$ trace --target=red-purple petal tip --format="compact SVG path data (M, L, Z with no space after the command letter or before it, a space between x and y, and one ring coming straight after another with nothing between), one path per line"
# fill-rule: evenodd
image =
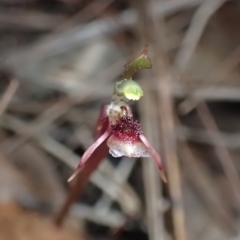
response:
M83 155L79 164L76 170L75 171L68 180L68 182L72 181L79 173L86 163L91 157L93 154L98 148L110 135L112 131L111 128L108 128L91 146L87 149Z
M162 161L160 156L157 152L152 146L147 139L142 133L139 137L145 145L148 148L151 155L156 163L158 167L161 178L163 181L163 182L167 183L167 179L162 166Z
M74 179L75 179L75 178L79 173L81 170L80 168L77 168L74 172L68 179L67 181L70 182Z

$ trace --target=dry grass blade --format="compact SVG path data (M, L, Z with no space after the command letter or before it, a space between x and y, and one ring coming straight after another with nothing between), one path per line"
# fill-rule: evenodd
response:
M120 211L114 210L110 210L107 212L102 214L102 213L97 211L92 207L89 206L85 204L77 204L73 205L70 211L70 215L76 218L83 219L83 218L89 221L92 221L101 225L105 225L112 228L118 228L124 225L127 219L126 218Z
M113 173L117 176L114 178L118 179L118 181L119 185L123 186L127 184L127 180L132 171L134 166L135 166L136 160L137 159L133 159L129 160L128 158L123 158L119 164L116 168L115 173ZM94 207L95 211L99 213L100 214L108 212L113 201L113 200L110 196L105 193L104 193L102 197L98 200ZM111 164L106 161L105 161L100 165L100 169L102 166L105 167L107 162L108 165Z
M29 64L28 60L33 61L40 58L54 55L63 51L68 51L76 46L80 46L90 40L103 35L113 33L122 28L132 26L137 20L135 12L131 10L127 10L122 13L112 18L108 19L97 20L90 23L84 27L82 26L77 26L69 29L60 33L52 34L43 39L39 41L26 51L26 49L22 49L17 53L11 54L8 56L9 60L9 65L12 66L21 61L23 61L23 55ZM185 0L181 1L177 0L171 0L160 4L156 2L152 9L155 16L165 16L179 10L184 9L195 6L201 3L204 0ZM26 56L31 56L27 60Z
M184 210L182 196L181 184L180 169L177 155L176 150L176 140L174 132L173 107L173 103L171 97L170 83L171 81L170 73L165 70L166 69L162 64L163 59L159 59L162 53L159 53L155 63L156 69L158 69L158 87L157 85L159 96L159 104L161 120L162 145L164 156L168 171L168 178L170 195L172 202L173 219L175 238L177 240L185 240L186 238L184 214ZM159 48L154 51L158 52Z
M28 140L37 135L42 131L48 127L53 121L57 119L64 114L69 110L69 108L85 99L88 95L88 93L77 98L71 99L67 97L64 97L56 103L51 106L48 108L37 117L31 125L30 124L31 128L32 129L28 128L28 132L30 130L29 134L23 135L23 136L19 141L14 144L16 145L12 145L11 150L9 150L9 153L14 151L20 147L28 141Z
M210 137L215 144L216 142L215 148L215 152L220 161L227 178L228 178L230 185L237 200L239 205L238 207L240 208L240 194L239 187L240 181L237 170L230 155L228 150L225 146L225 145L224 141L219 133L219 131L216 123L210 111L207 106L203 101L202 103L198 104L197 108L196 109L201 119L204 126L208 132ZM215 133L213 136L210 131L214 131Z
M107 194L114 200L118 202L124 212L130 215L135 215L139 214L140 208L140 202L138 198L135 193L130 186L126 183L124 189L120 185L117 178L115 179L114 171L111 168L108 172L111 177L105 175L98 171L93 174L90 180L96 186ZM34 135L34 138L40 146L42 148L47 152L56 157L61 161L74 170L79 160L79 156L77 155L64 145L60 143L51 137L46 134L42 133L40 134ZM32 135L32 128L22 121L11 116L5 114L0 121L0 125L5 128L12 130L19 134L27 137ZM9 146L3 145L4 150ZM80 184L82 189L84 186L84 184ZM105 157L106 153L103 158Z
M12 79L9 84L6 91L5 92L1 100L0 105L0 117L3 114L11 100L17 89L19 85L19 83L16 79Z
M63 22L60 26L55 29L55 32L58 32L68 28L76 24L78 23L76 22L82 22L86 21L86 22L100 14L103 11L116 0L99 0L101 1L97 1L91 2L85 7L75 14L74 16L67 20Z
M176 57L175 62L176 68L182 72L185 71L186 68L193 54L202 34L204 30L206 25L211 17L222 5L225 1L226 0L207 0L209 1L204 1L199 7L196 12L191 22L191 24L182 42L181 47Z
M237 225L232 219L229 213L228 209L224 203L223 199L220 198L219 194L216 189L213 178L207 171L201 162L196 161L196 156L194 156L189 146L185 143L180 143L180 155L184 165L184 171L186 176L188 180L192 182L195 188L199 191L204 202L207 206L207 211L214 217L215 221L223 227L234 232L238 229Z
M170 70L168 65L166 62L166 57L164 53L163 41L165 36L162 33L163 28L159 23L157 19L151 14L147 13L147 7L150 3L146 1L143 1L145 6L141 8L141 18L143 18L143 24L144 28L143 32L145 36L149 40L153 41L153 49L155 56L153 64L156 74L158 81L156 87L159 96L159 100L158 104L160 112L161 120L161 126L160 124L162 144L163 157L167 165L168 175L169 190L172 203L172 212L175 240L184 240L186 239L184 210L183 205L181 184L180 171L176 149L176 138L174 132L173 101L171 95L171 87L170 85L171 81ZM152 6L155 2L151 0Z
M15 10L9 10L5 9L0 11L0 25L1 23L0 29L19 29L38 31L48 31L53 29L66 19L66 16L65 16L61 14L55 14L51 13L51 14L40 11L22 10L19 9Z
M226 58L214 72L210 78L214 78L217 83L218 84L225 80L226 78L240 62L240 56L239 58L240 52L240 46L238 46L229 57ZM196 107L199 101L201 101L201 97L197 97L198 93L199 93L204 90L202 89L198 89L190 93L190 96L187 97L178 107L181 114L186 114L188 113ZM214 91L218 88L215 87L216 88L211 90Z
M84 168L82 168L81 173L77 175L74 182L70 189L66 199L62 207L59 212L56 216L55 221L56 226L61 226L67 215L73 203L82 192L88 180L91 175L97 168L102 159L105 157L108 152L108 148L106 144L106 138L99 148L97 148L95 152L91 156L89 161L85 164Z
M208 131L200 129L196 129L180 126L181 127L177 127L177 134L178 140L183 141L186 139L189 141L197 143L201 143L209 145L214 146L218 145L220 146L224 146L232 150L238 150L240 147L240 134L238 133L234 133L218 132L217 135L221 134L221 138L225 141L219 142L214 142L209 138L209 134L214 135L216 134L215 131L210 130ZM220 144L224 144L225 145L219 145Z
M164 228L164 224L163 213L160 211L165 208L161 205L164 201L161 195L161 183L158 170L153 162L148 159L144 158L142 162L143 164L143 176L145 189L145 193L147 209L147 222L149 234L149 238L152 240L161 240L166 239L166 233ZM141 117L143 124L144 131L148 137L151 142L160 142L155 138L158 138L155 133L157 128L158 128L156 120L156 114L154 117L153 111L157 109L154 108L153 101L152 97L148 94L146 94L141 102ZM153 108L149 108L150 105Z

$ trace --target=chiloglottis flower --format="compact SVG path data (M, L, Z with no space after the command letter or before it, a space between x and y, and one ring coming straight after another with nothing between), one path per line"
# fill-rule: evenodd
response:
M163 171L162 162L160 156L143 134L140 124L136 121L134 121L131 108L128 101L138 101L143 95L143 91L140 85L133 80L132 79L132 75L140 69L144 69L151 68L151 63L147 55L147 46L145 46L144 50L137 58L125 65L125 71L122 76L122 80L121 80L115 84L114 91L112 97L111 103L102 107L95 131L95 141L86 151L83 155L81 160L76 170L68 181L70 181L76 177L81 171L84 176L89 177L91 173L95 170L102 159L104 154L107 155L107 149L111 155L115 157L127 156L131 158L149 157L153 158L159 170L161 177L164 182L167 182L166 177Z
M147 139L143 134L141 129L141 125L136 121L134 121L132 114L128 114L128 109L124 106L120 107L121 111L114 121L112 121L109 119L107 111L109 111L108 106L103 106L98 123L98 137L95 141L86 151L83 155L81 160L76 170L73 174L68 181L70 181L76 177L81 171L84 167L86 163L91 164L91 157L98 148L102 147L103 144L108 146L109 152L113 157L117 157L126 156L130 158L151 157L153 158L159 170L161 178L165 183L167 180L163 170L162 163L160 156Z
M141 86L132 79L133 75L138 71L142 69L147 69L153 67L147 55L148 51L147 44L143 51L136 58L125 65L125 70L121 76L121 80L116 83L110 104L103 106L95 129L94 143L85 151L77 168L68 181L73 180L76 176L76 181L72 184L67 198L64 204L56 218L56 224L59 226L62 222L70 207L77 197L83 190L86 183L90 176L97 168L100 163L109 153L115 157L127 156L130 158L149 157L153 158L159 170L161 176L164 182L168 182L163 170L162 163L160 156L144 135L141 129L141 125L136 121L135 122L129 102L130 101L138 101L144 94Z

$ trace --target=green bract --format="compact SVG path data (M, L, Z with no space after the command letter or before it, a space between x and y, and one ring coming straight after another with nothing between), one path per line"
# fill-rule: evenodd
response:
M125 66L125 70L123 74L122 75L122 79L128 79L132 78L135 73L140 70L144 69L148 69L152 67L152 65L147 55L148 51L148 46L146 45L144 49L140 55L133 60L126 64Z
M122 94L129 100L139 100L143 95L143 91L140 85L131 79L126 79L119 82L116 85L116 91L121 94Z

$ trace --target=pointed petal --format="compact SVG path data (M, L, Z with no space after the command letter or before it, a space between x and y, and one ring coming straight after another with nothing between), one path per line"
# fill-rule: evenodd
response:
M96 127L95 129L94 140L97 140L106 130L109 124L107 112L109 105L106 104L101 107L101 108L99 117L97 121Z
M93 154L89 157L89 161L86 162L85 166L81 170L81 172L77 175L76 180L70 188L69 194L68 195L61 210L56 217L55 221L58 226L61 225L62 222L69 210L72 204L76 199L82 192L86 183L91 175L95 170L104 157L108 154L108 148L105 139L100 145Z
M94 139L95 141L106 131L109 126L109 121L108 117L104 119L102 119L101 125L99 125L101 124L97 125L95 132Z
M167 179L162 166L162 161L160 156L157 152L152 146L144 135L141 134L139 137L148 149L156 163L159 169L160 173L160 175L162 179L165 183L167 183Z
M67 181L70 182L74 179L76 178L76 177L82 169L83 168L77 168L73 173L68 179Z
M102 143L106 141L106 139L110 136L111 132L111 130L112 129L108 128L103 135L96 140L85 152L82 157L80 162L76 170L75 171L68 180L68 182L72 181L78 174L81 170L84 165L91 159L91 157L97 149ZM90 163L91 165L91 160Z
M81 170L76 180L77 182L81 182L77 184L80 186L80 184L83 189L85 183L87 182L91 174L95 171L99 164L108 154L108 148L105 139L104 143L103 141L97 150L89 157L89 161L86 162L84 166ZM79 187L78 190L78 194L80 194L80 189Z

